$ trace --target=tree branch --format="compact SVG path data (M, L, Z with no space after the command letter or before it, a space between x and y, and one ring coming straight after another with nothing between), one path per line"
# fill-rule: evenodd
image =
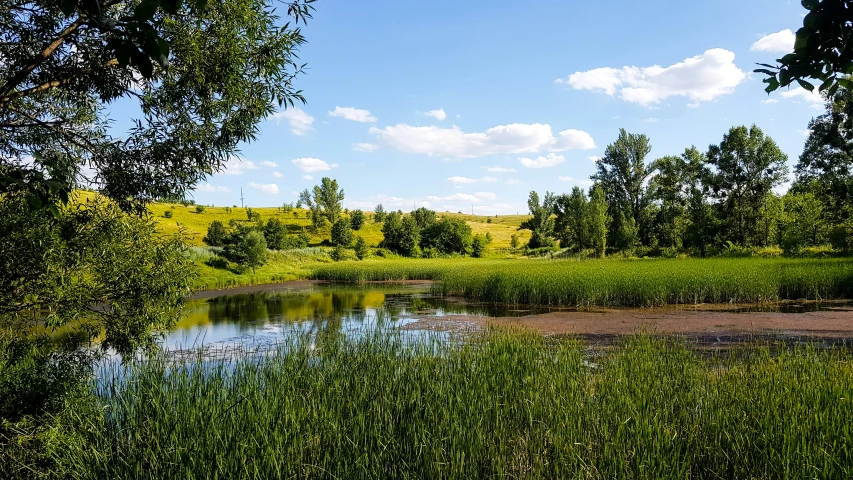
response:
M85 15L81 15L60 33L58 37L48 44L48 46L25 67L19 72L11 77L3 86L0 91L7 94L15 89L26 79L29 74L50 57L53 53L64 41L66 37L75 31L83 24L86 19Z
M113 66L118 65L117 59L112 59L101 66L83 69L80 70L71 76L63 79L50 81L30 88L8 94L0 98L0 107L14 100L21 97L27 96L47 90L65 85L69 83L76 78L82 75L87 75L99 70Z

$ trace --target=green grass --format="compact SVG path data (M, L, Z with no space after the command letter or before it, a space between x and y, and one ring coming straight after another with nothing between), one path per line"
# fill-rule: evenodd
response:
M677 304L743 302L770 302L788 299L818 299L853 298L853 259L712 258L696 259L592 260L588 261L528 259L479 260L475 259L402 260L378 260L315 266L312 278L342 281L421 279L438 280L437 293L499 303L565 306L603 305L646 306Z
M550 343L538 335L496 331L464 344L423 343L412 347L394 334L379 334L356 340L334 338L294 341L271 355L175 365L163 359L117 366L108 376L96 402L66 411L60 430L68 432L51 451L61 472L69 478L572 478L584 479L853 478L853 356L846 350L823 351L806 347L772 353L769 347L748 347L733 355L699 356L681 344L637 336L591 363L578 342Z

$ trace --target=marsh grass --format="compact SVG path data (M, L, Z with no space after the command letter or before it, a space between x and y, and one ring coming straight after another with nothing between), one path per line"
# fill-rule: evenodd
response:
M376 261L319 266L314 269L313 278L341 281L420 279L439 280L435 287L436 293L464 297L483 301L513 304L571 306L604 305L633 306L651 306L673 304L748 302L771 302L789 299L819 299L853 298L853 259L712 258L695 259L592 260L588 261L531 259L479 260L463 259L441 260Z
M240 356L213 361L201 357L187 363L175 363L164 357L117 367L104 378L100 396L87 408L76 408L64 426L75 433L73 440L54 451L61 469L73 478L643 478L851 478L853 474L853 356L845 350L752 346L733 354L697 355L682 342L639 336L591 361L580 342L548 340L523 331L492 330L465 343L408 342L398 333L380 331L351 340L332 334L324 338L301 337L264 356Z

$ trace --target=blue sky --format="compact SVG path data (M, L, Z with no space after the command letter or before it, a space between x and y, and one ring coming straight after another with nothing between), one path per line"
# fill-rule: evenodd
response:
M586 186L595 166L590 159L601 154L622 128L651 137L652 158L679 153L692 144L702 149L719 142L730 126L755 123L779 144L793 166L803 146L808 121L823 110L819 99L800 89L765 95L760 75L752 74L756 62L771 62L793 47L793 32L801 25L803 10L798 1L748 0L614 2L516 1L369 1L319 0L314 18L304 30L309 43L299 53L309 72L297 80L309 103L264 121L257 141L241 147L240 158L199 186L193 197L202 204L238 205L241 186L248 206L272 206L295 201L297 192L315 185L323 175L336 178L345 190L345 207L371 209L379 202L387 208L407 210L423 204L433 209L494 214L524 212L529 190L566 192L576 185Z

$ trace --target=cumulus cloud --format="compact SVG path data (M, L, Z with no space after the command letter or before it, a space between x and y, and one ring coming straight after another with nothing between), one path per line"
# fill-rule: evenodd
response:
M314 158L298 158L293 160L292 161L293 165L302 171L307 173L321 171L328 171L339 166L336 164L330 164L320 159Z
M285 176L280 172L276 171L272 173L273 176L277 178L281 178Z
M342 107L336 106L335 110L328 112L329 116L338 117L353 121L367 123L376 122L377 118L371 114L368 110L362 109L358 109L351 107Z
M370 143L357 143L353 145L353 149L357 151L366 152L371 152L375 151L378 147L378 145Z
M497 198L495 193L489 192L475 192L475 196L483 200L494 200Z
M514 173L517 171L513 168L509 168L505 167L496 166L494 167L488 167L485 169L489 172L496 173Z
M587 187L593 185L593 181L588 179L576 179L570 176L559 176L558 178L562 181L573 183L579 186Z
M587 149L596 148L593 139L587 132L572 129L561 131L555 136L547 124L516 124L492 127L483 132L467 133L456 126L445 128L434 126L412 126L405 124L399 124L381 129L374 127L370 129L370 133L376 135L378 143L404 152L424 154L431 156L470 158L496 154L507 154L530 153L542 151L563 151L573 149Z
M750 51L781 53L789 53L793 51L796 37L793 31L789 29L785 29L778 32L763 36L751 46Z
M386 211L397 210L402 210L407 211L416 208L422 207L431 208L433 204L429 201L418 198L406 198L382 194L378 194L369 197L365 200L353 201L347 201L346 205L351 208L360 208L372 212L377 204L382 204Z
M800 87L780 93L783 98L804 101L810 104L811 108L818 110L823 110L825 104L825 100L817 90L817 89L811 92Z
M275 113L272 118L276 119L278 124L282 120L287 120L291 128L291 131L296 135L303 136L314 130L312 126L314 118L299 108L293 108Z
M458 184L467 184L476 183L477 181L476 179L460 176L453 176L447 178L447 181L451 183Z
M769 98L771 99L766 99L761 101L762 104L774 104L779 102L779 100L777 99Z
M306 174L307 175L303 175L301 178L305 180L313 180L313 176Z
M440 109L436 110L431 110L425 113L424 115L429 116L441 121L445 120L447 117L447 115L443 109Z
M427 199L431 201L449 201L474 202L479 202L482 200L480 198L474 195L462 193L457 193L451 195L442 197L436 196L428 196Z
M480 179L480 181L488 183L495 182L497 181L497 177L485 176Z
M554 153L550 153L546 156L540 156L534 159L523 157L519 157L519 162L524 166L528 168L546 168L555 166L565 162L565 157Z
M253 161L239 158L240 157L232 156L223 164L222 169L219 173L231 175L240 175L244 174L246 170L252 170L260 168Z
M261 165L266 167L270 167L274 168L278 166L279 165L275 162L269 161L265 161L261 162Z
M588 159L589 160L594 163L601 159L601 157L595 156L589 156Z
M658 123L659 121L659 119L654 117L650 117L643 120L644 123Z
M199 184L193 189L198 192L215 193L231 193L231 188L224 186L214 186L209 183L205 183L203 184Z
M517 185L521 183L520 180L516 179L510 179L505 182L508 185Z
M656 65L647 67L598 68L583 72L576 72L564 79L557 79L557 83L568 85L575 89L582 90L600 91L610 96L618 94L622 100L648 107L672 96L681 96L689 98L694 104L708 101L733 92L735 87L746 78L746 73L734 64L735 54L728 50L716 48L708 50L701 54L666 67Z
M259 190L266 193L273 194L279 194L279 189L278 185L273 183L271 184L259 184L251 181L248 185L252 188Z

